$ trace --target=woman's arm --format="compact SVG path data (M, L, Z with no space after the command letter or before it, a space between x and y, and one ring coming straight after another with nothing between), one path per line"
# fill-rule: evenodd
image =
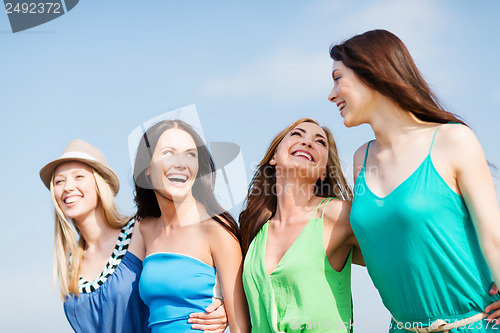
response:
M448 125L444 134L443 147L441 150L445 149L449 152L449 156L455 175L460 192L463 197L477 232L483 253L494 276L496 281L500 281L500 216L494 184L482 149L473 132L467 127L460 125Z
M360 248L358 243L356 239L353 234L352 239L353 237L353 243L354 247L353 248L352 263L365 267L366 265Z
M357 177L363 166L364 159L366 154L366 150L369 143L365 143L357 149L353 157L353 178L354 182L356 181Z
M248 308L242 284L242 252L238 241L226 230L218 223L213 222L208 229L209 243L211 254L214 260L217 272L221 285L230 329L231 333L237 333L241 332L246 333L250 332L250 324Z
M352 230L350 222L350 218L351 202L335 199L333 199L327 206L325 210L325 228L328 228L325 233L325 244L327 255L331 263L332 262L345 262L344 256L346 260L351 248L353 252L352 263L363 266L365 266L364 260L356 238Z
M362 168L364 163L366 154L366 150L368 147L368 142L357 149L353 157L353 179L355 184L358 175ZM364 260L359 244L354 234L350 225L350 218L349 221L349 226L351 233L349 237L349 241L353 246L353 253L352 262L362 266L366 266Z
M190 318L187 321L192 324L191 328L201 330L205 333L222 333L227 327L227 316L224 305L223 301L217 298L205 309L205 313L194 313L190 314Z
M494 184L482 149L474 133L465 125L443 125L442 146L440 150L448 152L447 156L451 162L451 166L454 171L459 190L471 215L483 253L495 280L500 282L500 216ZM485 310L490 311L494 308L499 309L500 303L495 307L490 306ZM489 316L490 319L500 316L499 312Z

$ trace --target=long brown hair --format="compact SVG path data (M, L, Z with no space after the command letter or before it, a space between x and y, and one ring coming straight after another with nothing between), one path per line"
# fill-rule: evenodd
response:
M135 195L134 200L138 208L137 215L139 218L152 217L161 217L161 211L151 181L145 172L150 165L152 157L160 136L167 130L173 128L178 128L188 133L193 139L196 145L198 153L198 173L192 189L192 193L196 200L202 203L210 216L232 234L240 242L240 237L238 225L232 216L220 206L214 195L216 169L213 159L206 145L202 139L190 125L180 120L164 120L154 125L146 131L140 141L137 151L134 168L134 175Z
M453 113L446 111L423 78L406 47L398 37L386 30L372 30L353 37L339 44L330 47L330 56L335 61L341 61L347 67L353 70L358 77L368 86L389 98L404 110L409 111L419 119L426 122L445 123L454 122L466 125L466 123Z
M305 122L311 123L321 126L314 119L308 118L302 118L289 125L276 136L272 141L263 158L259 164L250 184L246 200L246 207L240 214L239 219L242 241L242 247L245 254L251 242L265 223L275 214L277 209L276 178L276 171L275 167L269 163L275 154L279 145L287 134L298 125ZM352 200L352 192L342 172L341 165L338 156L336 145L331 131L326 127L321 127L325 132L328 142L328 158L324 181L319 178L315 185L315 195L322 197L335 197L346 200Z

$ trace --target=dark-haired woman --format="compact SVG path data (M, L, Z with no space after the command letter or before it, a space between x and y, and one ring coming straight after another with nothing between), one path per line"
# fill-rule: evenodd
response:
M245 208L240 215L243 247L246 252L244 267L243 280L252 320L252 332L260 333L277 332L350 332L352 328L351 271L351 260L363 263L349 221L350 200L353 195L342 173L333 136L327 128L319 126L314 119L304 118L293 123L278 134L271 143L251 182Z
M474 134L466 124L452 113L445 111L420 74L407 49L398 37L386 30L372 30L331 47L334 87L328 99L337 105L347 128L367 123L374 131L375 139L360 147L354 155L354 174L356 178L351 216L352 227L359 242L370 275L393 319L391 330L483 332L498 330L497 322L489 322L497 313L487 318L487 313L499 304L486 307L500 297L488 294L493 277L500 279L500 218L494 186L483 151Z
M214 182L215 170L213 161L205 144L191 126L179 120L159 122L147 130L139 144L134 171L138 215L141 219L140 230L144 240L146 251L139 287L141 297L150 309L149 325L153 332L195 332L188 321L190 313L202 311L211 304L216 294L216 282L220 279L230 330L234 333L249 331L248 311L241 281L241 252L238 227L231 215L222 209L214 198Z

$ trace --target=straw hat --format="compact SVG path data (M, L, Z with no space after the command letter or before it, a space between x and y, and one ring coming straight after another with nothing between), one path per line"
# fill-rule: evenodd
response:
M55 169L61 164L65 162L74 161L85 163L93 168L107 181L115 195L118 193L120 185L118 177L114 170L109 167L103 153L99 150L85 141L76 139L71 141L64 150L60 157L46 164L40 171L40 176L46 187L50 189L50 182Z

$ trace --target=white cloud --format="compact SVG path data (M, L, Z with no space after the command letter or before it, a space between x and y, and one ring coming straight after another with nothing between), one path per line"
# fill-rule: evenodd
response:
M442 33L450 15L443 15L443 9L433 0L410 1L386 0L374 2L369 1L361 2L358 6L340 1L326 1L310 7L304 15L319 16L316 27L309 26L312 20L305 20L309 25L303 27L305 31L322 32L327 35L334 29L334 35L344 39L374 28L383 28L394 32L405 42L414 56L419 59L423 59L435 57L436 46L440 41L439 37ZM224 97L239 98L265 97L293 102L325 97L331 84L330 72L331 62L324 48L320 52L316 50L293 49L278 46L276 49L252 63L247 68L228 76L214 78L203 83L200 89L202 95L218 98ZM332 40L333 43L341 40Z

